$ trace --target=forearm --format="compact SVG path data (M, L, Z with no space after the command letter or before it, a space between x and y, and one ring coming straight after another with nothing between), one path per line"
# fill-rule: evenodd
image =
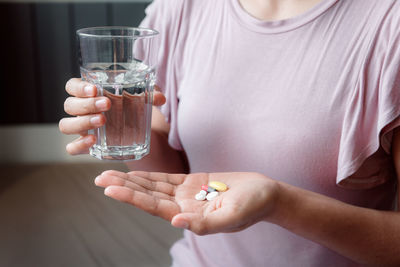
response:
M337 252L342 255L360 263L384 266L400 266L400 214L396 212L381 211L353 206L319 194L308 191L283 183L279 183L279 196L278 203L275 210L266 220L289 230L294 233L313 241L321 244Z

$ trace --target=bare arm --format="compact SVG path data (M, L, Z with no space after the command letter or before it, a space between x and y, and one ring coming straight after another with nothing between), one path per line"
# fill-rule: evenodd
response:
M290 185L281 183L278 204L274 212L267 217L266 220L277 224L297 234L327 247L357 262L367 264L385 266L400 266L400 212L381 211L353 206L324 196L319 194L297 188ZM400 178L400 132L397 128L394 138L392 147L397 175Z

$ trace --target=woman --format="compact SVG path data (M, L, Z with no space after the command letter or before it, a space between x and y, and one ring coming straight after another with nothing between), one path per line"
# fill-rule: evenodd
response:
M106 188L105 194L170 221L173 226L187 229L184 239L177 242L171 250L174 266L321 266L400 265L400 214L394 209L400 166L400 2L395 0L220 0L158 0L148 7L142 26L154 28L161 32L158 84L163 92L155 95L155 104L162 107L154 111L151 154L142 161L128 164L132 170L154 170L162 173L108 171L96 178L96 185ZM85 131L104 124L104 117L98 113L109 109L110 101L96 96L96 88L78 79L71 79L65 88L73 97L66 100L65 109L69 114L81 116L60 121L60 131L70 134L81 133L81 137L67 146L69 154L85 153L95 140ZM194 200L200 186L212 180L223 181L230 189L211 202Z

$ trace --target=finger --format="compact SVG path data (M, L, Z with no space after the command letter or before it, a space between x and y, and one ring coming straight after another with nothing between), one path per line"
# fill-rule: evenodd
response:
M116 176L124 179L128 179L129 176L128 175L126 172L117 171L115 170L109 170L102 172L101 176L102 175L111 176Z
M153 192L159 192L170 196L174 196L176 188L175 184L171 184L170 179L172 178L168 178L169 174L166 173L152 173L136 171L125 173L112 170L102 172L101 176L103 177L112 176L117 177L123 180L126 180L130 182L138 185L142 188L146 190L148 194L153 194ZM154 177L158 174L162 177L158 180ZM184 177L184 174L179 174L178 176Z
M73 78L66 82L66 89L67 93L73 96L78 97L93 97L97 95L97 90L96 86L85 81L81 81L83 80L78 78Z
M128 172L129 177L130 176L135 176L140 177L156 182L163 182L174 185L178 185L182 184L185 179L186 175L184 174L171 174L159 172L152 172L138 171Z
M117 176L109 175L105 175L103 174L96 177L95 182L96 185L105 188L112 185L125 187L148 194L152 196L157 197L161 199L171 200L172 202L173 198L172 199L171 195L157 191L149 190L146 188L136 183L132 182L129 180Z
M169 183L166 181L159 181L146 178L139 176L137 176L132 173L128 173L129 178L128 179L132 182L137 184L141 186L150 192L158 192L172 196L174 196L175 195L176 185Z
M88 130L100 127L104 125L106 121L105 115L101 114L95 114L97 115L92 115L76 117L66 118L61 119L59 123L59 128L62 133L67 134L77 134L88 131Z
M84 115L98 113L103 112L109 110L111 106L111 102L109 98L105 97L82 98L74 97L68 97L64 103L64 109L67 114L74 115Z
M95 144L96 142L96 138L92 135L87 135L79 138L70 143L66 146L66 151L71 155L87 154L89 152L89 148Z
M180 210L178 206L175 202L168 200L160 199L156 197L149 195L139 191L136 191L126 187L116 186L109 186L104 191L105 195L122 202L128 203L153 215L158 216L169 221L170 221L173 216L177 214Z
M153 105L157 106L161 106L161 105L165 104L166 100L166 97L161 92L155 91L154 90L153 97Z

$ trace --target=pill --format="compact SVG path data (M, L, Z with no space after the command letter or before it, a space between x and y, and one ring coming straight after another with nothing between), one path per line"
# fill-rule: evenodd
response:
M215 189L215 188L208 186L207 192L210 193L218 190Z
M199 193L195 195L195 199L201 201L205 200L206 199L206 195L201 193Z
M207 195L207 191L203 190L202 190L198 193L200 194Z
M222 192L226 191L228 189L227 185L221 182L216 181L212 181L209 183L209 187L212 187L216 189L217 191Z
M217 191L213 191L215 192L212 192L208 194L207 194L206 198L209 202L210 201L214 199L218 196L218 192Z
M201 187L202 190L207 191L208 189L208 185L203 184Z

